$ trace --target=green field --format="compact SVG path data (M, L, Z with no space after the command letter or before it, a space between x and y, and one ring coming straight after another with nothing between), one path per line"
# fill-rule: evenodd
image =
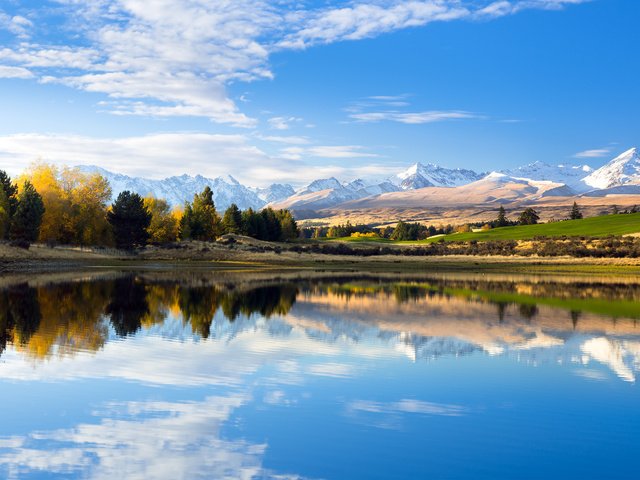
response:
M334 240L362 243L376 242L381 243L398 243L402 244L417 243L429 243L443 240L448 241L460 241L523 240L532 239L536 237L556 237L569 236L602 237L610 235L624 235L636 233L640 233L640 213L633 214L623 214L592 217L579 220L569 220L542 224L496 228L488 231L464 233L456 233L443 236L438 236L417 242L394 242L386 239L366 238L355 238L347 237Z
M443 237L446 241L466 241L475 240L479 241L500 240L525 240L537 237L551 237L572 236L601 237L612 235L624 235L640 232L640 213L631 214L608 215L575 220L570 220L541 224L498 228L487 231L479 232L450 234ZM426 241L438 241L438 237Z

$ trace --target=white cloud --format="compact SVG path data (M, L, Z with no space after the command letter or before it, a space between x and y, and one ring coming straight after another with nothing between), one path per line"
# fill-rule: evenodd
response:
M0 30L2 29L7 30L21 39L25 39L29 37L30 31L33 27L33 23L25 17L20 15L16 15L12 16L0 11Z
M577 153L572 156L575 158L600 158L605 157L611 153L611 149L607 148L602 148L600 149L595 149L582 151Z
M95 165L117 173L150 178L160 178L187 173L193 175L199 174L210 177L232 174L242 182L251 186L265 186L274 182L287 182L297 185L313 180L328 173L349 177L371 170L388 172L388 167L373 165L362 167L326 164L319 166L310 165L306 160L313 158L335 159L339 160L351 158L373 158L379 155L365 151L363 146L304 146L304 137L264 137L269 141L293 145L282 149L277 156L269 155L251 143L251 137L247 135L228 135L185 132L187 133L160 133L136 137L114 138L98 138L72 135L18 134L0 136L0 169L8 171L12 175L19 174L34 161L40 160L62 166Z
M242 135L218 135L199 133L163 133L137 137L115 138L98 138L64 135L24 134L0 136L0 169L5 169L14 174L21 171L32 162L38 159L60 165L96 165L120 173L147 176L152 172L152 176L159 178L186 173L214 176L232 173L241 177L251 179L251 169L255 166L277 165L273 160L258 148L249 144L246 137Z
M340 146L320 146L302 147L298 146L292 147L287 147L280 150L279 156L284 159L297 160L307 157L314 157L330 159L363 158L368 158L377 157L380 155L364 151L364 146L350 145L344 145Z
M309 138L301 136L267 136L257 135L256 138L268 142L284 144L293 145L303 145L311 143Z
M0 49L0 60L9 67L26 68L44 82L55 82L85 91L107 94L113 102L106 104L113 113L135 115L208 117L213 121L243 127L253 126L256 121L244 114L227 94L227 85L234 81L251 81L273 77L269 62L271 53L285 49L300 49L314 45L367 38L405 28L422 26L432 22L495 17L512 14L526 8L555 9L587 0L521 0L490 2L486 0L402 0L354 1L343 7L328 6L306 9L300 4L262 0L225 0L212 2L203 0L56 0L55 14L66 19L65 25L56 25L57 30L67 35L67 40L60 43L25 41L49 20L46 11L40 12L35 25L25 16L0 12L0 28L7 29L19 37L20 43ZM275 129L286 129L289 122L274 123Z
M408 124L421 124L445 121L445 120L468 119L479 119L484 117L475 113L463 111L434 111L412 112L384 111L386 112L373 112L353 113L349 117L360 122L371 122L390 121Z
M294 31L286 35L277 45L282 48L303 48L317 44L324 44L344 40L356 40L371 37L398 29L421 26L434 21L445 21L459 19L469 16L471 12L466 8L462 7L460 2L445 2L438 0L429 1L402 1L384 2L380 4L369 2L359 2L351 6L339 8L331 8L307 13L299 24L294 27Z
M271 128L277 130L287 130L291 128L291 123L301 122L302 120L301 118L293 117L283 117L277 116L279 117L273 117L268 119L267 121L270 127Z
M0 78L4 78L25 79L33 78L34 76L28 69L21 67L4 66L0 65Z

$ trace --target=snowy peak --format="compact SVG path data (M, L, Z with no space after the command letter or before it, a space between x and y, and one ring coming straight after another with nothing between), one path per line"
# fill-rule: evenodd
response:
M287 184L281 184L275 183L266 188L258 188L254 189L255 192L260 199L267 203L276 202L283 200L295 194L295 190L291 185Z
M464 185L481 179L484 175L471 170L462 169L458 168L454 169L449 169L430 163L426 164L416 163L404 171L389 179L389 181L404 190L408 190L429 187L452 187Z
M210 179L200 175L193 176L185 175L170 177L160 180L135 177L114 173L99 167L91 166L80 166L80 170L89 173L98 173L107 179L112 189L112 202L123 191L128 190L143 196L152 196L165 199L172 206L181 206L187 201L192 201L195 194L201 192L207 186L212 189L214 201L218 210L224 210L234 203L241 209L253 208L258 209L264 206L267 202L259 197L257 193L242 185L233 176L220 177Z
M538 161L533 163L513 169L500 171L502 173L515 178L528 179L536 181L548 181L563 184L577 191L583 191L587 188L581 180L587 175L594 171L589 165L580 165L576 166L570 165L552 165Z
M330 189L341 189L345 187L341 184L336 178L332 177L327 179L319 179L312 182L306 186L296 192L298 195L317 192Z
M597 189L605 189L627 185L640 185L640 156L637 148L634 147L626 151L589 175L584 178L584 183L590 187Z

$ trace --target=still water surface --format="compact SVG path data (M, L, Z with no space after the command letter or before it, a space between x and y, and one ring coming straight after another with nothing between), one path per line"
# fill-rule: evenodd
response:
M640 367L640 279L602 278L577 279L506 275L338 276L327 273L308 275L143 272L37 277L19 284L5 279L0 294L0 478L167 478L342 478L475 478L638 478L638 441L640 437L640 394L637 383Z

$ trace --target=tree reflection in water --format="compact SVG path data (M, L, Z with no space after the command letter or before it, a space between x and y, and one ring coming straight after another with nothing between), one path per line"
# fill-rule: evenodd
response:
M341 308L352 308L353 300L376 301L383 305L428 305L452 299L459 304L471 304L493 306L491 315L501 325L513 320L514 315L529 324L539 315L540 306L564 309L574 331L584 312L614 318L640 318L640 284L604 284L509 281L489 281L431 278L396 281L372 277L306 279L293 281L216 281L215 277L208 279L158 279L144 274L119 274L107 278L44 284L35 286L25 283L14 284L0 290L0 355L9 344L37 358L43 358L55 352L61 354L101 349L108 337L109 325L120 338L133 335L142 328L162 323L170 316L181 319L198 336L207 340L211 335L212 323L216 317L231 322L256 315L266 318L287 316L299 296L306 299L313 297L333 298L342 304Z

